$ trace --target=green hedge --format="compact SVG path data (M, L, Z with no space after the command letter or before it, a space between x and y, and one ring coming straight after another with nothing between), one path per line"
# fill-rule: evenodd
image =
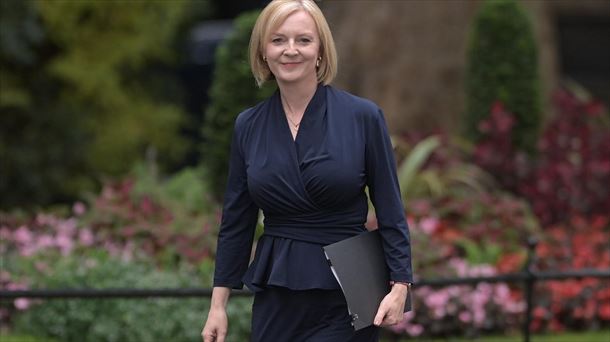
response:
M475 19L469 47L466 80L467 95L466 99L465 128L466 136L474 142L481 138L481 133L478 128L480 122L489 116L492 104L496 101L501 101L516 118L512 139L515 147L530 152L534 151L542 120L537 49L529 19L516 0L488 0L483 2L482 7Z
M215 60L215 70L210 95L210 107L206 110L203 131L204 142L202 147L203 163L208 172L215 195L220 198L223 193L226 183L231 138L235 119L239 113L261 101L271 95L276 88L275 83L271 82L261 88L257 87L248 62L248 46L252 29L258 16L258 11L243 13L235 20L233 33L218 48Z
M65 300L57 299L43 301L14 316L14 329L16 333L33 336L53 338L64 342L77 341L201 341L200 333L209 308L209 298L170 298L148 299L71 299ZM205 286L187 270L162 271L145 261L124 261L110 256L104 252L98 251L79 256L43 256L48 263L52 260L53 270L49 275L37 271L33 259L20 265L20 269L35 288L160 288L198 287ZM228 341L244 341L249 339L251 298L235 298L230 301L228 311L231 329Z

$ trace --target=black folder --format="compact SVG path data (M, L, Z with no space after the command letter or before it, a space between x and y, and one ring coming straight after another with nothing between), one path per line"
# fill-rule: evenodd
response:
M382 245L381 237L377 229L323 247L325 253L334 275L337 279L345 296L349 312L352 318L352 325L356 331L372 325L380 303L390 290L389 280L389 270L386 263ZM411 291L409 291L405 305L405 312L411 310Z

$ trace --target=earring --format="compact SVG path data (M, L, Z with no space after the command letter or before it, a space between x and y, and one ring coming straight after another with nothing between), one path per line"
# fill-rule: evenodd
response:
M267 62L267 57L266 56L262 56L264 57L262 58L264 62Z
M321 56L317 58L316 63L316 67L319 67L320 66L320 62L322 58Z

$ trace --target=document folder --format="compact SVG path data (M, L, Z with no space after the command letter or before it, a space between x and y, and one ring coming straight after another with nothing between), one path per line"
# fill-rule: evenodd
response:
M349 312L352 318L352 325L356 331L372 325L380 303L390 290L389 280L389 270L386 263L380 233L375 229L324 247L323 248L333 273L340 285L346 299ZM411 310L411 291L409 290L405 307L405 312Z

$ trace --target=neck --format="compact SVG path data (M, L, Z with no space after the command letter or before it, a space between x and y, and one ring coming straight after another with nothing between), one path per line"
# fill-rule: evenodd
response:
M317 88L317 82L309 82L305 84L301 83L288 83L278 84L280 91L280 93L285 106L287 104L294 112L303 113L308 104L315 93Z

